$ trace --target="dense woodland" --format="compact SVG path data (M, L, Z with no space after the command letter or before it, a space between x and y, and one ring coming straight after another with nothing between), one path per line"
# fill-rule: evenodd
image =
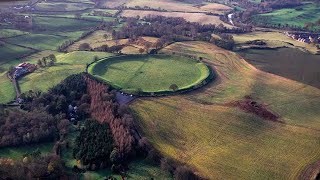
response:
M184 165L169 159L162 157L151 145L145 137L141 137L138 132L130 111L126 106L120 106L115 99L115 91L111 90L107 85L94 79L90 75L84 74L76 74L68 77L59 84L55 86L45 93L31 91L21 95L21 97L24 101L21 108L1 108L0 125L1 135L1 146L17 146L25 144L38 143L57 140L52 155L25 155L23 161L15 161L7 166L0 166L0 172L7 172L0 177L9 177L14 179L17 177L52 177L73 176L73 174L66 174L64 164L60 157L64 151L60 150L67 147L69 143L65 137L69 132L69 128L70 124L83 124L77 137L74 143L73 155L75 159L80 160L82 166L73 168L74 173L80 173L84 170L96 170L110 167L113 172L122 174L126 171L131 160L137 157L145 157L149 162L158 164L164 170L172 174L178 179L185 179L186 176L192 179L197 179L192 170ZM10 168L20 172L15 174ZM8 159L0 159L3 161L13 161ZM28 176L24 175L28 172ZM38 170L31 170L35 168Z

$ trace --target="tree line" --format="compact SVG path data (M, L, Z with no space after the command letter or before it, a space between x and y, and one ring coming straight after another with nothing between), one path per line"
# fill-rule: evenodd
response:
M135 39L142 36L148 36L160 38L159 39L156 44L156 48L160 48L164 46L173 42L184 41L196 40L210 42L214 43L215 41L211 38L213 33L221 35L221 34L234 33L244 33L250 30L243 28L234 28L230 29L221 24L217 26L212 24L202 25L198 23L189 22L182 18L178 18L158 16L148 16L143 19L144 23L141 23L138 18L127 18L127 25L122 27L119 31L113 31L112 34L113 39L122 39L126 38ZM219 45L226 41L232 41L234 38L228 38L216 45ZM227 34L223 36L228 36ZM220 47L225 47L224 45Z

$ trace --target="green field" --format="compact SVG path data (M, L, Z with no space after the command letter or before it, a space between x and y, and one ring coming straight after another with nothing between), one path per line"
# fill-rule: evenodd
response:
M0 64L2 64L15 59L29 54L35 51L30 49L17 46L6 43L4 45L0 46L0 52L1 56L0 60Z
M276 25L280 24L282 25L286 25L286 24L290 26L304 27L305 23L310 22L314 23L315 22L320 19L320 6L315 3L311 3L313 4L308 4L300 6L301 7L291 8L286 8L278 10L272 11L274 12L258 15L253 19L258 21L260 15L261 16L268 19L265 23L265 20L263 23L271 24Z
M208 77L210 73L208 68L204 64L194 60L183 57L164 55L146 55L136 56L130 55L132 56L121 56L99 61L89 67L89 73L103 79L109 83L114 87L118 88L126 92L133 92L137 91L148 92L155 92L172 91L169 87L173 84L177 85L179 89L186 89L199 84Z
M10 43L19 45L36 49L41 50L56 50L59 45L66 41L66 38L62 36L49 35L43 34L30 34L22 36L7 39L7 42L11 42Z
M58 17L53 16L47 17L35 16L34 19L34 25L44 29L47 31L52 32L67 32L80 31L89 30L98 25L99 23L100 22L87 21L78 19L74 19L73 20L74 15L72 15L73 17L71 18L65 18L57 16Z
M151 141L153 145L165 155L185 163L194 168L201 175L210 179L296 179L307 165L320 159L320 131L320 108L320 90L316 88L264 72L256 69L235 53L223 50L207 43L195 42L186 42L184 43L176 43L162 50L172 52L172 51L196 55L208 58L207 64L215 69L219 78L219 83L212 83L203 88L188 94L158 98L139 99L135 101L130 106L135 113L143 134ZM261 118L253 114L247 113L239 108L227 105L231 102L242 100L246 96L251 96L255 101L265 104L269 110L279 115L284 123L272 122Z
M21 30L9 29L0 29L0 38L6 38L14 36L26 34L28 32L19 31Z
M109 53L97 52L85 52L78 51L69 53L57 55L57 64L51 67L41 68L19 80L20 87L22 92L25 92L31 90L38 90L45 91L57 84L70 75L82 72L84 72L87 64L93 61L93 57L96 56L100 57L100 58L109 56Z

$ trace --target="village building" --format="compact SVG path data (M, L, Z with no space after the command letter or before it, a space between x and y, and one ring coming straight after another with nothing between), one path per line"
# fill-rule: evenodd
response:
M295 33L285 32L284 34L289 37L297 41L309 44L312 43L319 43L320 41L320 34L316 34L302 33Z
M36 65L28 63L23 63L19 64L18 66L16 66L13 74L13 78L16 79L28 73L30 73L36 70Z

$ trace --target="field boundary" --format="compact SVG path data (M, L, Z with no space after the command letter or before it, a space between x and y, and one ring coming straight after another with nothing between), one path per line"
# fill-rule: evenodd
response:
M173 95L185 93L190 92L194 90L198 89L206 85L215 79L216 76L214 71L213 71L211 67L210 67L205 63L200 60L196 60L202 63L208 68L209 72L208 76L200 82L187 88L181 89L174 91L168 91L148 92L143 92L129 93L125 93L132 95L142 97L156 97ZM117 55L109 57L106 58L102 58L96 61L92 62L86 66L86 74L97 81L107 85L116 90L122 92L120 87L115 87L117 86L112 85L112 83L107 81L107 80L97 76L91 74L88 70L89 67L97 62L102 60L106 60L111 59L115 57L127 57L128 55ZM140 55L129 55L130 56L142 56ZM182 56L180 57L184 57L191 58L187 56ZM196 59L192 58L190 59L194 60ZM165 55L169 55L171 54L167 54Z

